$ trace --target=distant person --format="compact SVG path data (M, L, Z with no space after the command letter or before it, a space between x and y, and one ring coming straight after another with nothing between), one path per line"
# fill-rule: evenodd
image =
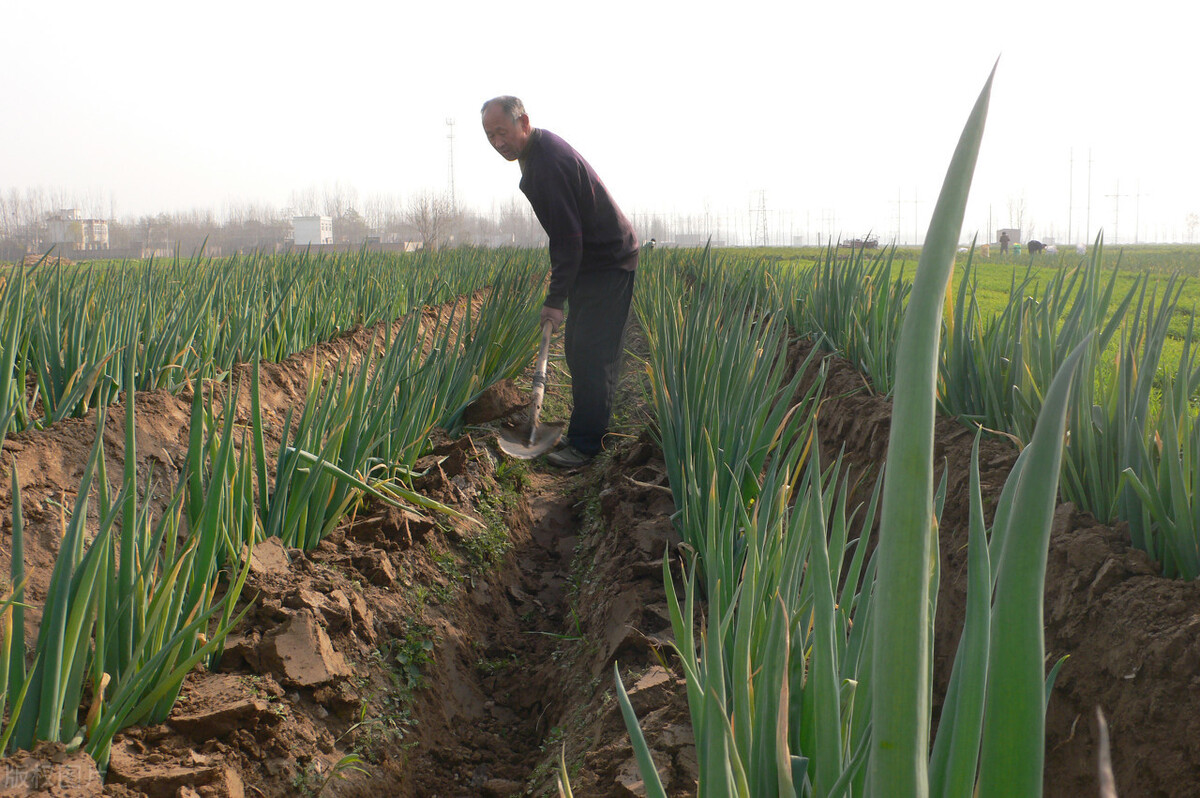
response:
M1010 239L1006 231L1002 231L999 237L1000 253L1002 254L1007 254L1010 241Z
M561 468L583 467L599 452L610 421L639 254L637 234L591 166L566 141L549 131L532 127L521 100L511 96L500 96L486 101L481 108L483 128L491 145L507 160L519 162L522 175L519 186L549 238L550 286L540 313L540 323L550 322L554 330L564 322L564 305L568 306L564 343L567 363L572 379L573 405L565 442L547 455L547 461Z

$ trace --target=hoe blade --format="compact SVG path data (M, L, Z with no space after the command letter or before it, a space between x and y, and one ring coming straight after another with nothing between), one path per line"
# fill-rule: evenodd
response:
M563 424L539 424L530 436L528 426L513 428L502 428L499 435L499 446L504 453L516 459L533 459L551 450L559 441L563 428Z

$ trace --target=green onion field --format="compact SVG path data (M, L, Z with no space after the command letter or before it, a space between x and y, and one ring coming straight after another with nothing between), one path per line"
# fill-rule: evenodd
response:
M964 210L988 114L990 80L967 115L923 248L646 249L639 267L617 414L604 454L579 473L506 458L494 443L499 429L523 424L549 258L541 250L457 248L428 253L261 254L65 264L52 257L0 269L0 519L0 778L74 785L80 795L345 796L1061 796L1097 795L1108 778L1122 795L1200 795L1200 641L1200 425L1197 421L1200 247L1107 247L1101 234L1084 251L1007 257L960 245ZM557 340L544 418L566 420L569 379Z

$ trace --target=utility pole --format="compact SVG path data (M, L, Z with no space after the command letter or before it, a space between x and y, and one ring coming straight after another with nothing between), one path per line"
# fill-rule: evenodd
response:
M899 186L897 190L896 213L896 227L895 242L898 246L900 242L901 231L902 203L902 192Z
M1085 232L1084 236L1085 244L1089 244L1091 238L1090 215L1092 192L1092 167L1093 161L1091 148L1089 147L1088 155L1087 208L1087 213L1085 219Z
M447 118L445 122L449 129L447 137L449 144L448 176L452 215L457 213L454 164L454 128L456 123L454 118Z
M764 247L768 245L768 236L767 213L765 197L765 190L760 190L759 202L759 209L762 243Z
M919 227L919 199L918 190L914 187L914 196L913 200L909 201L914 207L914 234L913 245L916 246L920 244Z
M914 197L913 201L914 209L914 245L919 246L921 241L919 233L919 199L918 190L914 187Z
M1120 198L1127 195L1121 195L1119 187L1119 178L1116 182L1115 194L1106 195L1106 197L1114 199L1114 221L1113 244L1119 242L1119 210Z
M825 231L825 240L827 245L836 245L840 239L837 235L836 224L836 212L827 207L821 209L822 223L822 227Z
M1139 243L1140 229L1140 200L1143 195L1140 189L1140 179L1136 182L1135 205L1135 235L1134 242L1135 244Z
M1072 218L1073 208L1073 146L1070 150L1069 171L1068 230L1067 243L1072 245L1075 243L1072 236L1073 232Z

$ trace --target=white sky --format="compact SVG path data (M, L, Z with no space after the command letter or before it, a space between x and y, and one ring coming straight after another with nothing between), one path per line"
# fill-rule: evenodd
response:
M522 96L533 122L565 137L592 163L627 213L707 214L717 236L747 235L763 195L771 239L827 233L895 235L906 241L924 228L960 128L996 57L1000 63L964 235L1009 224L1009 207L1024 198L1026 225L1037 235L1078 238L1103 226L1109 241L1151 240L1186 240L1188 213L1200 213L1200 46L1200 4L1193 2L932 2L742 0L738 2L473 2L131 2L7 0L0 10L0 191L37 187L113 198L117 216L254 203L285 207L293 191L338 184L354 187L360 197L446 189L448 182L447 118L456 119L455 170L458 201L486 211L517 196L519 173L490 149L479 127L480 102L501 92ZM1088 214L1088 154L1093 158Z

